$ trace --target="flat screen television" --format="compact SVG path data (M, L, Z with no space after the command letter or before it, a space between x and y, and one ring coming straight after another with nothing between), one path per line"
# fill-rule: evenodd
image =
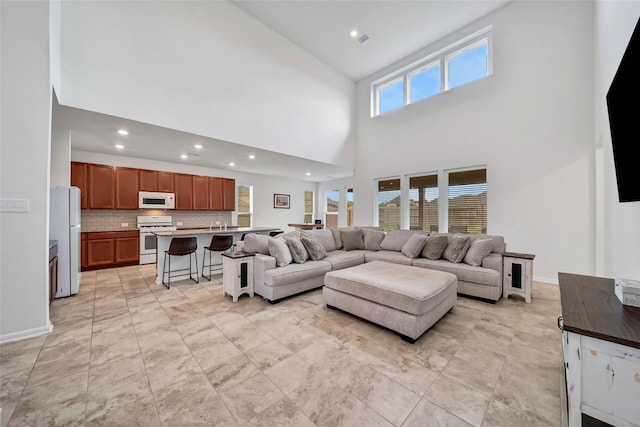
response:
M637 105L640 101L640 18L636 25L613 80L606 96L617 184L619 198L620 202L640 201L640 156L636 153L640 146L640 109Z

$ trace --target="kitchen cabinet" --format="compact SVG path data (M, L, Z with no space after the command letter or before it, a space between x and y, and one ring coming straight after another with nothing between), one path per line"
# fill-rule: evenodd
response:
M152 170L145 170L142 169L138 170L139 176L139 191L147 191L154 192L158 191L158 184L159 172Z
M175 210L192 210L193 206L193 175L174 173Z
M117 167L115 170L115 209L138 209L139 176L138 169L122 167Z
M209 177L205 176L196 176L194 175L192 179L192 184L193 204L192 209L195 210L205 210L205 211L209 209Z
M135 265L139 263L139 232L135 230L130 231L112 232L90 232L86 233L86 269L89 270L129 265Z
M81 209L88 209L88 169L86 163L75 162L71 162L71 186L79 187L81 198Z
M166 192L173 193L175 192L174 173L170 172L158 171L158 187L157 191L162 192Z
M223 178L213 177L209 177L209 210L216 211L223 211Z
M91 209L113 209L114 207L115 192L114 191L115 167L111 166L94 164L88 164L88 182L89 186L88 195L88 207Z
M223 211L235 211L235 180L233 179L223 178Z

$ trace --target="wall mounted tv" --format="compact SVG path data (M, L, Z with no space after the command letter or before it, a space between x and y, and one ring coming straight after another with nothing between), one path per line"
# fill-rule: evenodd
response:
M640 101L640 18L634 30L610 87L606 97L611 134L618 193L620 202L640 201L640 157L636 154L640 144L640 109L637 105Z

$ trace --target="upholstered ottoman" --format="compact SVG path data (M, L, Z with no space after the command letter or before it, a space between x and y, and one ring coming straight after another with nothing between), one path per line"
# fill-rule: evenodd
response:
M451 273L385 262L375 261L352 267L325 273L323 292L324 303L330 308L337 308L400 333L404 340L412 343L449 311L456 304L457 290L457 276Z

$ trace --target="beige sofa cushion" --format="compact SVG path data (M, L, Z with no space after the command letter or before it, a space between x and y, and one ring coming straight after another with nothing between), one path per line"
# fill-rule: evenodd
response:
M383 261L397 264L408 265L412 264L413 259L407 257L400 252L394 251L390 251L380 250L382 251L370 252L365 252L365 261L368 262L379 261Z
M284 267L281 267L265 271L264 276L265 283L269 286L283 286L296 283L308 279L314 278L323 275L331 270L331 266L328 262L324 261L308 261L303 264L290 264Z
M431 260L423 258L418 258L413 261L412 265L418 267L448 272L455 274L459 281L469 282L492 286L502 286L502 278L500 272L489 268L476 267L463 263L452 263L444 259L436 260Z
M428 238L422 252L422 257L434 260L441 258L444 251L448 245L448 239L447 235L443 234L431 234Z
M244 251L248 253L259 253L269 255L268 242L271 237L267 235L263 235L255 233L248 233L244 238Z
M317 230L313 230L301 231L301 236L309 237L313 237L317 239L323 245L324 249L328 252L333 251L337 249L333 233L330 229L321 229Z
M447 260L453 263L460 263L464 258L469 247L470 243L470 237L466 235L450 235L447 247L443 253L442 258Z
M391 230L386 232L385 238L383 240L380 245L380 249L400 252L405 244L408 240L413 234L419 234L428 235L424 232L419 230Z
M327 257L322 260L331 263L332 270L336 270L351 267L357 265L363 264L365 261L365 250L355 250L351 251L339 250L337 251L333 251L328 253Z
M465 263L474 266L480 266L484 258L492 252L493 246L493 239L477 239L472 241L466 254L463 260Z
M353 229L351 230L342 230L341 232L343 247L344 250L364 250L364 244L363 231L360 229Z
M424 234L413 234L402 247L401 252L404 255L409 258L414 258L418 257L421 253L428 239L428 235Z
M273 238L268 241L269 256L270 255L277 259L276 260L277 267L283 267L291 263L293 259L287 243L283 240Z
M380 245L386 234L382 231L366 228L362 228L364 243L364 250L376 251L380 250Z
M291 237L286 240L287 245L290 251L293 261L293 262L301 264L305 262L309 259L309 255L307 251L300 238L295 238Z
M311 260L317 261L322 259L327 256L327 252L321 242L317 239L313 237L307 236L302 236L301 240L307 251Z

